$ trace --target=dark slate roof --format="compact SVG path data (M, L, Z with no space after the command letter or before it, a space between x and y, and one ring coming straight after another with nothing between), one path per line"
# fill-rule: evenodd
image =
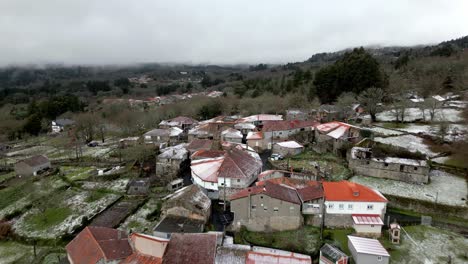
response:
M203 221L195 220L184 217L168 215L155 227L154 231L166 233L198 233L203 231L204 224Z
M321 254L326 257L326 258L335 262L339 260L344 257L345 257L346 259L347 255L338 249L331 245L327 244L326 244L319 250L323 253Z
M50 161L49 160L46 156L42 155L37 155L23 160L19 162L23 162L28 165L32 167L35 167L46 163Z
M163 261L164 264L195 263L215 263L215 259L217 243L217 234L198 233L200 234L173 234L166 250Z
M301 204L301 201L295 189L291 187L285 185L279 184L275 184L267 181L262 185L255 186L244 189L236 193L230 197L230 200L234 200L245 197L249 195L264 194L272 198L278 199L284 201L296 204Z
M69 119L57 119L54 121L57 125L62 126L64 126L71 125L75 123L73 120Z

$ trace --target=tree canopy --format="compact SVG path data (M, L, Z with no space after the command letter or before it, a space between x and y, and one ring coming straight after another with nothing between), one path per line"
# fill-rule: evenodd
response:
M355 49L351 52L347 52L344 56L333 64L325 67L316 72L314 83L316 90L318 96L323 103L331 103L343 92L351 92L358 94L370 87L385 87L387 83L387 78L380 68L379 62L361 47Z

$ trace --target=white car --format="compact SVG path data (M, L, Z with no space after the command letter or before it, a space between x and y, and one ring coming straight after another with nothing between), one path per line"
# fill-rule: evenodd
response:
M283 160L284 158L282 155L278 154L272 154L270 158L270 160L275 160L275 161L279 160Z

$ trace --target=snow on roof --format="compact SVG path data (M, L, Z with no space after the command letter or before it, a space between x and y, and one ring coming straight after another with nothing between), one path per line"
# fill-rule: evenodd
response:
M442 102L446 100L447 99L439 95L434 95L436 96L432 96L432 98L438 101Z
M349 127L345 126L339 126L338 128L334 130L327 134L329 136L333 138L338 139L342 137L349 129Z
M316 128L317 129L322 132L327 132L340 126L340 122L328 122L330 123L326 123L318 125Z
M229 128L221 132L221 136L222 135L229 138L243 138L243 137L242 133L238 130L231 128Z
M301 148L305 147L295 141L283 141L285 142L281 142L275 143L278 145L285 148Z
M272 121L267 121L263 123L263 126L262 131L265 132L278 131L282 131L310 127L314 127L318 125L319 125L319 123L315 121L311 120L290 120L280 121L274 120Z
M247 122L264 121L279 120L283 120L282 115L276 115L264 114L260 114L258 115L254 115L242 118L237 121L240 122Z
M180 135L183 131L183 130L177 127L171 127L169 131L171 133L169 134L171 137Z
M280 250L268 248L258 247L253 247L253 251L248 252L245 263L248 264L274 263L281 264L308 264L312 263L311 257L306 255Z
M254 129L257 127L251 123L238 123L233 126L237 129Z
M393 163L405 165L414 166L418 166L425 167L427 166L427 162L424 160L419 160L400 158L392 157L388 157L384 159L378 159L374 158L373 160L375 161L389 163Z
M424 98L413 98L409 100L413 102L415 103L424 102L425 101Z
M379 215L352 215L353 220L354 224L359 225L383 225L383 222Z
M191 166L192 175L196 176L202 180L204 181L211 182L217 182L219 169L223 163L224 157L219 157L217 158L208 159L196 160L197 161L193 160L192 159Z
M348 236L349 242L351 243L358 253L369 254L371 255L384 256L390 257L389 253L388 253L378 240L353 236Z
M253 131L248 133L246 139L249 140L256 140L263 139L263 133L261 132L255 132Z
M157 158L168 159L177 159L181 160L182 159L186 159L188 156L188 151L186 148L186 144L179 144L179 145L168 147L164 149L160 150L163 152L157 156L159 157Z

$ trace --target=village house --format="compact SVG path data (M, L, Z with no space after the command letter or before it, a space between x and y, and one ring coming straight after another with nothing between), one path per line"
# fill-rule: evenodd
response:
M23 177L30 176L36 176L42 172L50 168L51 168L51 164L49 160L46 156L42 155L37 155L32 157L19 161L14 165L14 169L17 176Z
M158 155L156 159L156 175L160 176L160 177L170 181L177 177L180 172L185 169L186 165L188 168L188 152L186 149L186 144L181 144L174 146L163 149L161 154Z
M54 133L59 133L65 130L66 127L70 127L71 126L75 123L73 120L67 119L58 119L51 121L51 131Z
M238 130L231 128L229 128L221 132L221 141L231 142L236 143L242 143L243 136L241 132Z
M263 122L263 126L260 133L252 132L248 134L247 139L247 144L253 148L258 150L263 151L267 149L272 149L274 143L284 141L289 139L293 136L297 134L302 132L306 133L308 132L312 133L310 139L308 140L312 140L314 127L318 125L318 123L314 121L307 121L293 120L291 121L267 121Z
M392 157L388 157L381 159L372 157L372 150L369 148L354 147L350 150L349 167L355 174L365 176L389 179L413 183L423 183L425 184L429 182L429 176L430 168L425 160L418 160Z
M128 240L128 235L123 231L115 229L103 227L88 226L75 237L66 247L68 261L72 264L85 264L108 263L118 263L132 254L133 252Z
M288 156L292 156L297 155L303 152L304 148L305 147L295 141L285 141L283 142L278 142L273 145L273 147L272 152L278 154L279 154L285 157Z
M148 194L150 190L151 182L149 178L141 178L137 179L133 179L130 181L129 182L127 188L127 194L132 195L148 195Z
M170 192L175 191L180 189L183 188L184 184L183 178L179 178L172 181L167 184L167 190L172 191Z
M360 128L352 125L340 122L335 121L330 123L321 124L315 127L315 141L313 147L314 151L321 153L329 152L338 153L344 147L348 144L353 145L357 143L362 139L360 131ZM345 156L345 153L340 153L344 156Z
M234 126L234 122L210 122L208 123L202 123L195 127L191 129L188 133L188 141L190 142L194 140L195 139L212 139L219 140L221 136L221 132Z
M312 110L298 109L289 109L287 110L286 111L286 120L300 120L304 121L309 120L316 120L317 116L317 114L316 110L310 109Z
M191 155L197 151L200 150L211 150L213 146L213 141L208 139L193 139L187 146L187 150L188 150L190 155Z
M355 236L348 236L348 248L351 253L356 264L375 264L377 263L388 264L390 259L390 255L387 251L377 239L364 238Z
M154 129L150 131L147 132L143 135L145 143L150 143L155 144L162 148L180 143L183 131L183 130L177 127L173 127L169 128L159 129Z
M248 230L257 231L262 231L277 230L277 231L298 229L303 223L303 214L307 215L311 215L309 224L316 225L320 225L323 205L323 191L319 182L313 181L307 181L283 177L257 182L255 186L247 188L236 193L230 197L231 211L234 215L233 229L238 229L242 226L246 226Z
M164 120L159 123L159 127L162 128L171 128L176 127L180 129L184 132L186 133L187 132L198 124L198 121L189 117L180 116L175 118L167 120Z
M380 236L383 224L382 220L386 211L387 199L378 191L359 184L347 181L342 181L338 182L322 182L325 198L325 208L324 225L330 227L353 227L358 234L374 236Z
M219 192L234 192L239 189L246 188L255 181L262 168L262 164L261 160L257 159L258 155L254 155L248 151L244 150L239 146L237 146L225 151L223 155L210 158L192 159L191 166L191 175L193 183L198 185L204 189L212 199L218 199L220 194Z
M138 233L132 233L128 239L130 245L134 252L119 264L135 264L139 263L154 264L158 264L162 263L163 257L170 241L167 239L156 237Z
M248 133L253 131L257 128L256 127L254 124L250 123L236 123L234 126L234 128L240 131L241 131L242 134L244 138L246 137ZM245 143L244 141L243 143Z
M301 180L317 180L317 179L316 175L312 175L300 173L292 171L276 170L268 170L264 171L258 175L258 181L264 181L272 179L281 178L289 178Z
M281 115L259 114L258 115L254 115L241 118L237 120L237 123L249 123L253 124L257 127L262 127L263 123L266 121L279 121L283 120L282 115Z
M195 185L191 185L178 190L167 199L164 203L161 209L161 213L163 216L170 215L178 216L202 221L205 223L209 220L211 208L211 201L207 195L201 190L199 186Z
M140 142L140 137L126 137L128 138L123 138L119 140L119 147L123 149L129 147L138 145L141 141Z
M348 264L349 257L344 253L332 245L325 243L320 250L319 263L320 264Z
M205 225L204 221L180 216L172 215L167 215L162 217L155 227L153 231L154 236L166 239L170 239L174 233L181 233L186 234L195 233L199 233L203 232L204 226Z

